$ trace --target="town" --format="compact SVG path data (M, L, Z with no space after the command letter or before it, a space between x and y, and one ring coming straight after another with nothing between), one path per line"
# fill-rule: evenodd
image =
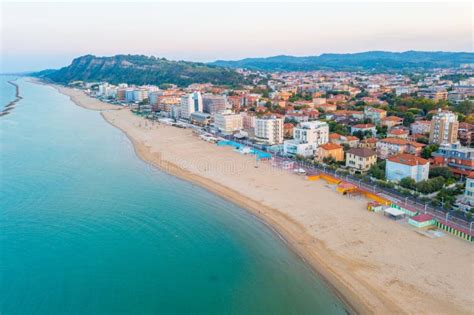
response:
M295 172L310 175L310 168L316 168L380 189L388 196L422 205L449 217L469 228L471 234L474 204L474 65L467 64L455 69L432 70L426 73L381 74L364 72L339 72L329 71L269 73L239 69L240 73L254 81L252 85L231 88L206 84L192 84L183 88L168 83L157 86L131 86L124 83L115 85L104 82L71 82L73 86L84 88L89 95L110 103L129 107L138 115L181 128L193 128L203 140L216 142L225 139L225 144L235 146L241 153L258 152L257 159L279 158L294 168Z

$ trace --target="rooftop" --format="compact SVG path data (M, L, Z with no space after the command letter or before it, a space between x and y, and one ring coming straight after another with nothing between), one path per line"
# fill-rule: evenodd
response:
M324 144L320 146L319 147L325 150L331 150L342 149L342 146L339 145L334 143L328 143Z
M376 126L372 124L358 124L351 127L354 127L352 128L363 129L373 128Z
M398 122L399 121L403 121L403 119L399 117L395 116L389 116L381 119L383 120L381 121L394 121Z
M353 148L347 151L347 153L362 157L371 157L376 155L375 151L372 150L367 148Z
M433 216L432 216L428 214L418 214L420 215L413 216L409 219L416 221L417 222L424 222L429 221L433 219Z
M392 144L401 145L405 145L409 143L409 141L403 139L397 138L386 138L384 139L380 139L379 142L382 142Z
M402 153L388 158L386 159L388 160L395 163L402 164L410 166L422 165L429 164L429 161L425 159L409 154Z

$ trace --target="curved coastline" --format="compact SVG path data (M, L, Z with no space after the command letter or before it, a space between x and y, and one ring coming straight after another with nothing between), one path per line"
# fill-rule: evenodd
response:
M3 116L8 115L15 107L18 101L19 103L19 101L24 98L20 95L20 92L19 85L14 82L15 81L18 79L14 79L16 80L12 80L6 81L10 84L14 86L16 90L15 93L15 99L9 102L0 113L0 117Z
M287 247L297 255L327 286L342 302L349 314L369 314L375 312L369 305L360 299L356 293L333 272L329 264L325 263L323 258L328 251L324 248L324 244L315 243L313 238L306 232L303 226L288 216L273 208L262 204L212 180L192 173L172 162L159 158L146 146L136 141L130 133L104 114L110 110L114 111L123 110L115 105L103 103L95 99L90 99L98 104L84 104L70 88L67 92L62 86L53 84L44 84L55 88L58 92L68 97L76 105L88 110L99 111L105 122L122 131L131 143L137 157L146 163L173 176L193 183L241 207L263 223L285 243ZM391 309L401 312L394 304ZM33 80L34 83L43 84L40 80ZM99 108L93 105L100 105Z
M133 124L124 124L124 118L136 121L140 120L126 110L113 105L104 103L92 98L85 100L77 94L82 92L57 86L53 86L61 93L69 97L76 105L88 109L101 111L102 117L109 123L123 132L130 140L138 157L144 161L172 175L194 183L238 205L247 210L265 223L282 238L287 245L315 272L319 275L345 304L350 312L361 314L375 313L380 314L395 313L399 314L410 313L430 313L429 309L433 310L437 309L441 313L449 313L468 314L472 300L468 298L467 303L463 305L458 302L450 302L446 297L431 299L438 296L439 292L423 292L427 285L413 286L405 276L397 277L388 284L381 287L381 281L354 274L359 269L364 265L364 261L344 254L327 245L326 239L313 236L305 224L276 208L268 205L256 198L252 198L222 183L189 170L174 161L163 157L162 151L158 150L147 143L146 137L141 137ZM395 297L392 290L394 285L406 291L407 297ZM400 302L410 301L412 295L420 305L407 306ZM456 240L445 240L451 246ZM100 109L96 107L100 102L104 107ZM432 301L433 305L428 308L428 300ZM406 240L412 240L415 236L409 236ZM384 271L373 271L377 274ZM373 269L379 267L368 266ZM424 300L419 300L422 295ZM423 244L429 244L422 240ZM430 250L426 253L432 254ZM388 222L382 224L392 224Z

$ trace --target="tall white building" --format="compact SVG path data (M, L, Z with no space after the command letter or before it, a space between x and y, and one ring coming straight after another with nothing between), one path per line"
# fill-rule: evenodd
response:
M257 141L263 142L269 145L279 144L283 143L283 119L272 116L273 117L269 117L257 118L255 121L255 136Z
M182 97L181 99L180 114L181 118L189 119L191 113L198 112L203 112L203 106L202 97L200 92L196 91L196 92L191 93Z
M457 114L449 111L443 111L439 110L437 114L432 117L430 132L430 143L434 143L442 145L447 145L457 143L458 131L459 123Z
M318 146L328 143L329 139L329 127L327 123L319 121L312 121L310 122L303 122L293 129L293 135L294 139L290 140L286 140L284 143L284 150L285 154L292 155L298 155L302 156L307 157L313 156Z
M232 113L230 110L215 114L214 119L214 123L216 128L217 128L222 132L226 134L230 134L243 128L243 120L241 115L239 114Z
M146 99L148 99L148 91L145 89L135 89L133 92L133 100L136 102L140 102Z

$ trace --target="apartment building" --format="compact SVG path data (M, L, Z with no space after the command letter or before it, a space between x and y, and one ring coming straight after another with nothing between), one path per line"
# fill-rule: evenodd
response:
M386 175L386 179L390 181L397 181L397 182L406 177L409 177L413 179L417 182L423 181L428 179L429 171L429 166L430 164L428 160L409 154L402 153L402 154L395 155L387 158L386 163L386 167L385 171Z
M459 144L443 145L437 151L432 154L434 160L434 164L441 166L446 166L450 168L452 172L459 175L468 176L474 176L474 148L463 147Z
M441 145L447 145L457 143L458 131L459 123L457 118L457 114L449 111L443 111L439 110L437 114L433 116L431 123L430 132L430 137L429 139L430 143L433 143Z
M285 154L290 155L298 155L306 157L314 156L316 150L318 146L323 144L328 143L329 137L329 127L326 122L317 121L307 122L301 123L296 127L293 128L293 139L284 141L284 150Z
M279 144L283 143L283 125L284 119L273 116L267 116L265 117L255 119L255 136L256 140L264 143L270 145Z
M214 115L214 124L216 128L220 131L225 134L232 134L233 132L241 130L243 127L243 120L241 114L236 114L228 110L227 111L221 112Z
M188 119L190 118L191 113L198 112L203 112L203 106L201 93L197 91L183 96L181 98L180 114L181 118Z

